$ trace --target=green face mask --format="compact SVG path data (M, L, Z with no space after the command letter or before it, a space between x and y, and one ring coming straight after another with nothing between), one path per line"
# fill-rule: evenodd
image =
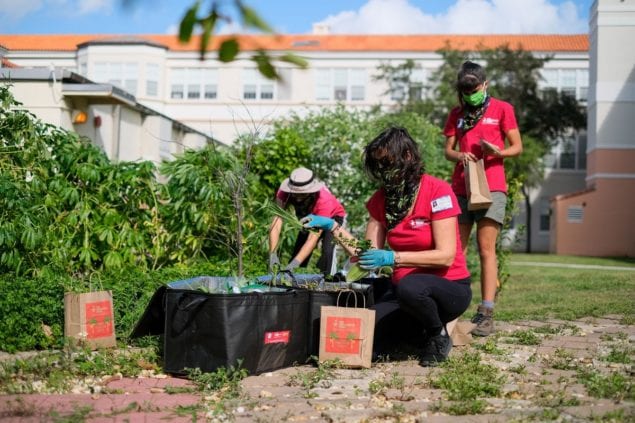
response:
M476 106L480 106L484 101L486 96L485 91L484 89L471 94L462 94L463 99L468 105L476 107Z

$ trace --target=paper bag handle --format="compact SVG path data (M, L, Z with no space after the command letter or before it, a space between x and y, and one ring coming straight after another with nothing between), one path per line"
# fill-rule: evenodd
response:
M354 301L355 307L356 308L358 308L357 298L357 294L354 290L348 289L343 289L339 291L336 301L336 306L339 306L340 300L340 296L345 292L347 293L346 302L346 306L348 306L349 299L351 294L353 294L355 302ZM363 303L363 308L366 308L365 298L366 297L362 295Z

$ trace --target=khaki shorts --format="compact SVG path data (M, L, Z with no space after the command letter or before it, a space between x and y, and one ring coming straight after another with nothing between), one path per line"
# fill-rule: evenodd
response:
M467 209L468 202L466 197L456 196L461 209L461 214L458 218L459 224L472 224L479 221L483 218L488 218L502 225L504 221L507 196L505 193L496 191L491 193L492 195L492 203L488 209L484 209L471 211Z

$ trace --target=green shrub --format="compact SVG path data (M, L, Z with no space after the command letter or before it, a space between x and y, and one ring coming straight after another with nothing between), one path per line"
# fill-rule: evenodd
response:
M132 267L116 271L107 271L88 279L80 279L48 274L30 278L17 278L6 275L0 277L0 311L0 351L10 352L58 348L64 346L64 292L69 291L84 292L103 289L112 291L115 317L115 327L117 339L122 343L130 341L129 336L142 315L156 289L162 285L179 280L202 275L219 276L234 276L227 270L236 265L224 260L194 262L188 266L177 266L167 267L154 271ZM263 265L250 263L246 270L249 275L261 275L266 273Z
M0 311L0 350L10 352L39 349L57 348L63 345L64 312L63 308L64 284L69 279L61 276L55 277L42 277L31 279L10 277L5 275L0 278ZM50 334L45 333L50 329Z

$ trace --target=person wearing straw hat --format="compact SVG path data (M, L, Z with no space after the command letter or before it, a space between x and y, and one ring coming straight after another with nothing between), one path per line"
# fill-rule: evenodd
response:
M283 209L293 206L295 214L298 218L311 214L318 214L330 217L339 223L343 225L346 214L344 207L330 191L323 182L316 178L312 170L300 166L292 171L290 177L285 179L280 186L276 195L276 202ZM334 242L332 233L328 231L321 231L315 232L307 230L301 230L297 237L291 260L285 269L291 271L298 267L306 267L315 248L320 240L322 241L320 258L317 265L321 272L325 274L334 274ZM278 245L283 222L280 216L274 216L269 232L269 268L271 272L280 263L276 250Z

